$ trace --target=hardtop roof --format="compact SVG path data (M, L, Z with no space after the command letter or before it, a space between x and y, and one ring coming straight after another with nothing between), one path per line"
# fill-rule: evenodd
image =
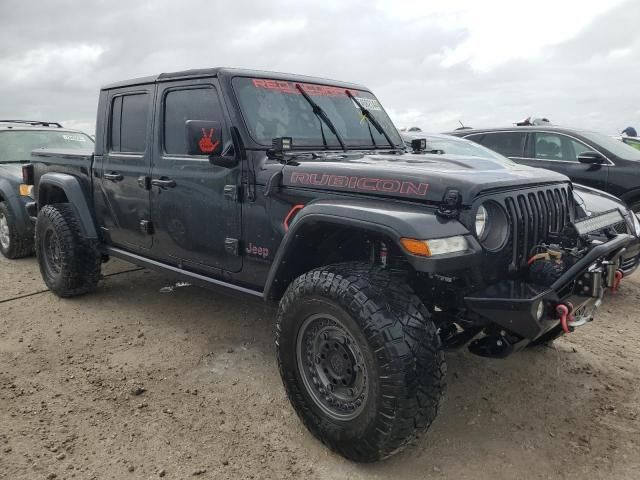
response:
M120 81L103 86L100 90L107 90L154 83L179 80L221 76L240 76L261 77L279 80L286 80L321 84L361 90L369 90L365 87L357 84L318 77L309 76L267 71L221 67L212 68L194 69L174 72L162 73L155 75Z

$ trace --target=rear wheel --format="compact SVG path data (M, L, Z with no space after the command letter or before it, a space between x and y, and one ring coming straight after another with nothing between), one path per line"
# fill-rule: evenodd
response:
M39 213L36 228L36 251L42 276L48 288L55 294L61 297L70 297L84 294L95 290L100 276L101 258L94 243L84 238L72 207L68 204L55 204L43 207Z
M288 288L280 304L277 322L277 345L279 369L289 398L298 414L309 430L330 448L351 460L369 462L385 458L400 450L432 423L436 416L445 388L445 364L439 336L426 308L406 284L395 279L382 269L362 264L337 264L313 270L296 279Z
M33 254L33 249L34 241L32 236L26 236L20 235L17 228L15 215L11 208L7 202L0 202L0 253L7 258L14 259L22 258Z

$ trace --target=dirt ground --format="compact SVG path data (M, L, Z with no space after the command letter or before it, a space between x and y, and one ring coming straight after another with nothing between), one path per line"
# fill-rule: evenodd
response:
M504 360L486 360L462 351L448 355L449 383L446 402L436 423L414 446L387 461L370 465L353 464L328 451L302 427L285 396L274 360L273 314L262 305L189 286L162 293L171 280L114 260L103 269L106 276L95 294L71 300L59 300L45 290L34 259L10 262L0 258L0 479L150 479L223 478L386 479L640 479L640 470L640 292L640 273L625 281L619 295L608 297L598 320L557 341L554 348L531 349Z

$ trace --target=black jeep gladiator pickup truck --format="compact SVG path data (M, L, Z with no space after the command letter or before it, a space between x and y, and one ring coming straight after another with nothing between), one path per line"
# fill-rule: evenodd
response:
M220 287L261 298L278 305L276 331L278 364L287 394L299 416L312 433L337 452L355 461L373 461L393 455L435 419L445 388L444 350L465 346L478 355L501 358L529 344L549 341L591 320L607 288L615 288L621 279L620 256L635 237L612 228L625 220L617 209L587 216L574 199L571 183L563 175L502 160L426 153L424 139L415 139L408 149L375 96L363 86L302 76L221 68L168 73L109 85L101 90L98 109L95 152L35 150L36 161L23 169L24 183L33 184L36 200L29 208L36 221L36 250L43 278L53 293L64 298L95 290L102 263L112 256L173 275L198 286Z

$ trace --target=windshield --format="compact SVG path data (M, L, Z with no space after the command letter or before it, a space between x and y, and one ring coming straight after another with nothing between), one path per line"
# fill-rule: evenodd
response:
M633 160L640 161L640 151L618 140L597 132L580 132L582 136L595 143L597 147L600 146L623 160Z
M389 142L385 138L363 114L353 100L349 98L344 88L323 85L266 79L235 77L233 81L233 88L239 100L241 111L251 136L259 143L270 146L274 137L292 137L294 146L324 148L325 142L329 148L340 148L339 141L329 127L314 113L312 105L307 101L296 86L299 84L309 96L326 114L347 147L373 147L390 148ZM402 145L398 132L374 95L370 92L350 89L356 99L379 123L396 145Z
M88 136L82 133L38 130L31 131L19 130L7 130L0 133L0 162L21 161L27 161L31 159L31 152L36 149L41 148L55 148L77 150L93 149L94 141Z

